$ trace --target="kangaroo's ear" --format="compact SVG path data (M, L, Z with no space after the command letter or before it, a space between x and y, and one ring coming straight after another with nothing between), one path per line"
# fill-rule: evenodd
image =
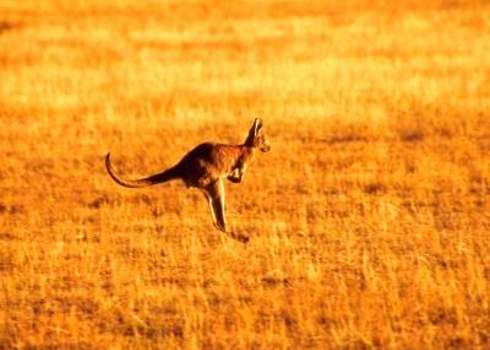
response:
M254 136L257 136L259 132L263 125L261 119L259 118L255 118L253 124L252 128Z

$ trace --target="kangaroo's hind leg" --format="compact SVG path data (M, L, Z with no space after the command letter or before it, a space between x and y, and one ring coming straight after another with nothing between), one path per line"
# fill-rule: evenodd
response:
M214 226L219 229L216 218L215 211L213 204L213 199L211 195L207 189L206 188L203 192L208 202L211 214L212 220Z
M207 197L209 202L214 224L221 231L226 233L235 239L244 243L249 242L249 237L241 234L228 231L226 222L225 213L225 195L223 181L221 178L205 188L205 193Z
M225 196L223 182L221 179L219 179L206 187L205 192L208 198L213 218L214 223L218 229L224 232L227 232L225 213Z

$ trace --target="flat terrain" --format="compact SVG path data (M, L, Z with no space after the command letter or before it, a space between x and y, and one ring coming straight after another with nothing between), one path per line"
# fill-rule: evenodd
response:
M1 0L0 13L0 349L357 349L490 349L490 4L486 1L393 2L358 0L344 1L191 1ZM258 155L241 185L227 183L228 219L233 229L252 237L246 246L214 230L203 195L176 182L137 191L119 187L106 175L103 159L110 149L115 167L126 176L141 176L172 165L188 150L202 141L241 142L255 116L262 116L273 151Z

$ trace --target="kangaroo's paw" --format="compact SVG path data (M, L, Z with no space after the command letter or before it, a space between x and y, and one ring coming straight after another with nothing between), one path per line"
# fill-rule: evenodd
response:
M241 180L237 178L232 177L228 177L228 180L233 183L237 184L241 182Z

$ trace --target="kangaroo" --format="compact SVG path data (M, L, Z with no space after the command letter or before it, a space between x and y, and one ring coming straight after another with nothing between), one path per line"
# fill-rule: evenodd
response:
M199 145L190 151L175 165L165 170L149 176L138 179L124 179L115 172L110 160L110 153L106 154L105 163L108 173L116 183L122 186L132 188L139 188L158 184L173 180L182 180L186 186L201 189L208 201L211 212L213 223L217 229L242 242L247 242L249 237L239 234L228 232L225 215L225 201L224 178L233 183L240 183L243 179L248 164L253 158L256 149L265 152L271 151L262 128L263 124L260 118L255 118L243 145L232 145L206 142Z

